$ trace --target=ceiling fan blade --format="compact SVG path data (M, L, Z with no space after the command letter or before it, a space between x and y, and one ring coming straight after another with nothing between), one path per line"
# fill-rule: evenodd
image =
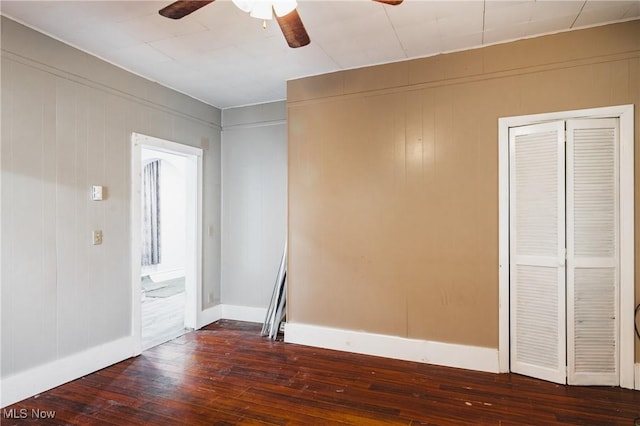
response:
M310 42L309 36L296 9L281 17L276 14L276 18L279 25L288 44L292 48L296 48L308 45Z
M179 0L165 7L159 11L159 14L165 17L173 19L178 19L182 18L199 9L213 2L215 0L198 0L194 1L184 0Z
M404 1L402 0L373 0L375 1L389 5L391 5L393 6L401 4Z

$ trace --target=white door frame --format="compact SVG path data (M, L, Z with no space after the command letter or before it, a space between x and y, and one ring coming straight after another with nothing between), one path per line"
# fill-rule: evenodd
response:
M634 105L617 106L531 115L500 118L499 123L499 348L499 372L510 372L509 329L509 217L509 128L551 121L581 118L619 118L620 122L619 179L620 183L620 291L619 299L620 307L620 387L634 389L634 301L634 290L635 286L634 273L635 256L634 251Z
M141 266L140 262L141 244L141 176L142 172L141 155L142 148L183 156L191 166L187 168L187 184L196 190L187 194L187 206L195 206L195 211L187 210L187 227L186 232L187 248L185 268L186 283L185 326L196 330L198 313L202 298L202 198L203 176L202 170L203 158L203 150L198 148L149 136L136 133L132 133L131 188L131 257L132 333L134 344L133 355L139 355L142 351L141 308L141 291L140 284Z

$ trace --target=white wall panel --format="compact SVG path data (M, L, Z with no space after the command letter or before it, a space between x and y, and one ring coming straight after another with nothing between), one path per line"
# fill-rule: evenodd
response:
M226 304L254 307L268 307L284 246L286 231L287 159L287 146L284 101L275 103L228 110L223 111L223 146L222 153L223 187L222 290L222 302Z
M56 244L57 233L55 216L49 213L49 209L56 204L56 185L57 163L51 160L56 157L56 90L55 79L46 74L44 82L43 93L44 100L42 122L43 128L42 167L43 196L41 209L43 224L43 273L44 271L41 299L44 302L40 314L42 323L46 325L46 331L41 338L41 343L47 352L56 347L56 334L57 302L58 298L56 276L57 263Z
M108 308L100 298L95 298L90 295L103 294L106 290L107 283L105 279L105 249L112 243L115 230L105 228L105 217L104 210L106 201L98 202L89 201L83 203L81 198L89 199L88 191L92 184L110 186L107 182L105 170L104 155L105 151L104 131L104 119L105 115L104 104L105 93L91 88L87 88L81 91L80 103L85 105L83 117L86 121L84 125L84 142L80 145L86 147L86 157L80 162L81 166L86 169L85 179L79 181L80 185L77 189L80 203L87 207L87 227L90 231L88 236L85 230L87 228L78 229L78 244L88 247L85 252L88 257L88 261L83 271L84 279L80 280L79 284L86 287L88 293L86 302L90 309L90 313L87 318L89 330L87 338L90 347L103 343L103 333L92 333L91 330L106 330L108 321L107 314ZM103 230L103 245L91 246L91 230Z
M107 113L105 119L105 136L104 169L109 172L108 203L103 203L104 213L104 228L108 230L115 230L128 234L130 230L129 219L129 165L122 162L122 158L127 158L130 152L127 145L117 142L130 137L127 113L131 108L128 102L119 97L112 95L107 95L105 99L105 105ZM129 288L124 286L114 286L110 291L103 291L102 303L111 308L107 313L111 326L106 329L103 338L107 341L114 340L119 337L119 331L130 327L131 305L119 303L119 301L129 298L131 293ZM129 242L119 238L115 239L110 238L104 246L104 270L106 283L128 282L129 277L130 259L122 257L122 253L129 253Z
M141 133L202 148L204 152L203 157L203 208L205 213L203 217L203 260L202 265L203 277L202 308L206 309L220 303L221 217L221 135L219 131L212 132L210 126L203 122L190 120L178 119L170 114L166 115L158 114L149 115L145 113L137 117L137 110L131 114L144 124L145 131L138 131ZM211 108L213 120L220 124L221 116L220 110ZM209 226L213 232L209 235ZM183 99L184 105L189 104ZM157 120L164 121L158 124Z
M214 108L114 67L2 17L2 193L2 313L2 379L129 336L131 331L130 234L130 182L131 132L138 132L204 148L204 223L220 229L220 111ZM220 233L209 236L204 232L203 294L220 292ZM106 187L106 199L100 202L90 201L89 190L92 183ZM93 246L90 233L96 229L103 230L103 245Z
M79 203L76 199L76 189L78 176L80 172L78 165L76 117L77 101L76 97L77 87L72 82L60 79L56 81L56 115L58 122L56 129L56 153L55 162L60 165L57 169L57 181L55 212L57 236L56 238L58 303L57 310L57 333L58 347L55 355L62 357L81 350L86 344L86 335L83 318L85 307L84 303L76 307L76 301L83 298L78 287L76 265L80 264L76 247ZM3 81L3 86L10 84Z
M2 121L0 125L0 164L2 164L2 171L0 178L3 185L0 189L0 203L5 202L10 196L5 188L13 187L13 176L9 167L12 151L10 145L2 142L10 139L13 119L13 111L9 108L13 100L13 87L2 88L2 95L0 99L2 110ZM12 248L9 242L14 240L12 231L13 215L7 214L3 207L0 216L0 238L2 259L0 266L0 280L14 279L13 258ZM6 371L11 371L13 364L13 348L6 345L0 345L0 376L4 376ZM12 304L13 296L12 292L3 290L0 294L0 312L12 317L13 308ZM13 332L6 322L0 320L0 335L10 340ZM14 69L8 64L0 62L0 75L6 78Z
M48 97L45 88L49 81L46 75L35 70L25 69L14 69L13 76L22 75L31 82L23 81L15 87L16 96L11 100L15 108L13 117L14 123L10 137L22 142L31 140L31 144L21 143L13 145L11 158L14 174L13 187L9 194L9 199L3 202L3 213L14 208L21 213L13 214L11 234L15 241L11 244L13 277L19 285L14 288L11 302L13 306L12 318L22 324L26 332L40 336L42 341L34 339L23 342L21 346L13 349L14 359L14 369L45 360L52 346L51 333L51 310L47 303L48 299L55 287L55 282L50 278L52 273L49 252L51 248L50 230L45 229L44 203L47 190L46 178L50 168L45 165L48 160L45 156L45 130L44 111L50 107L52 98ZM28 313L33 309L38 309L41 315L33 316ZM23 90L29 91L23 96L17 96ZM20 335L13 334L19 340ZM29 124L36 121L37 125Z

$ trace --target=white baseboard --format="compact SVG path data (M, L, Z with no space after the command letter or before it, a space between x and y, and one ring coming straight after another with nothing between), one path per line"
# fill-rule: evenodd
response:
M124 338L94 347L82 352L65 357L33 368L2 379L0 387L0 407L2 408L81 377L131 357L133 345L133 338L129 336Z
M237 305L220 304L213 307L206 309L200 313L198 321L198 328L201 328L205 326L221 319L225 319L242 321L259 323L263 323L265 319L267 310L266 308L261 308L241 306Z
M499 369L498 350L489 348L446 343L405 338L394 336L376 334L294 323L285 323L285 342L376 356L473 370L498 373Z
M267 309L263 308L250 307L234 305L230 305L222 304L222 318L226 319L250 322L259 323L263 323L266 317Z
M635 390L639 390L640 392L640 363L636 363L635 366L635 381L634 379L635 385Z

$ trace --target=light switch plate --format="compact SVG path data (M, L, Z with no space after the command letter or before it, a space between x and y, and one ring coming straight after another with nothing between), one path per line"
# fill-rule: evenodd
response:
M102 201L103 199L103 187L98 185L93 185L92 188L92 200L95 201Z
M96 230L92 232L93 241L93 245L98 245L102 244L103 240L103 235L101 230Z

